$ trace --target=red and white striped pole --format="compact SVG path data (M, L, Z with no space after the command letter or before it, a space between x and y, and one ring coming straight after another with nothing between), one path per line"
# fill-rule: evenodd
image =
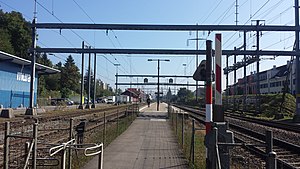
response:
M206 84L206 117L205 121L206 131L206 136L208 136L212 129L212 124L213 120L212 115L213 110L212 99L212 41L208 40L206 42ZM206 145L206 168L209 169L212 167L212 162L209 156L212 153L209 151L213 151L208 148L208 145Z
M218 122L224 122L224 116L222 108L222 75L221 70L222 72L222 51L221 38L222 40L221 34L216 34L215 37L215 61L216 65L215 82L216 86L215 95L215 112L213 116L213 121Z
M213 108L212 101L212 64L212 41L208 40L206 42L206 121L205 119L206 125L206 134L208 134L211 130L211 124L213 120L212 117Z

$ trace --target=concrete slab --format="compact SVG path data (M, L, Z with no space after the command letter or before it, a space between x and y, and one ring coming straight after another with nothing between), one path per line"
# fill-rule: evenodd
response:
M128 129L108 146L104 151L104 169L153 169L171 168L174 169L188 169L188 163L180 149L175 136L166 118L167 114L167 104L160 104L160 111L156 112L156 104L152 104L149 108L147 107L142 109L140 117L137 118ZM87 164L82 169L97 169L98 159L96 156Z
M0 114L1 112L0 117L7 118L14 118L15 117L13 111L14 110L9 108L7 109L0 109Z

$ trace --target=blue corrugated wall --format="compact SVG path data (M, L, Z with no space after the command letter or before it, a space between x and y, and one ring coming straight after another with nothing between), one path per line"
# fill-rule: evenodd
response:
M14 108L18 107L22 104L25 108L29 106L29 99L30 83L28 79L28 75L30 75L30 65L24 65L24 66L16 64L10 62L0 61L0 105L4 105L4 108ZM35 103L36 105L37 81L37 76L36 74L35 81Z

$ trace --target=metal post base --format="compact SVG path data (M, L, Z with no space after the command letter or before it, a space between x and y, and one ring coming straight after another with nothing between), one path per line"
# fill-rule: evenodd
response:
M27 108L25 114L26 115L33 115L33 116L37 115L36 109L34 108Z
M293 122L299 123L300 121L300 115L295 115L293 119Z
M80 105L79 104L78 109L84 109L84 105Z
M96 108L96 105L94 104L92 104L91 108Z
M91 105L89 104L88 103L85 107L85 109L91 109Z

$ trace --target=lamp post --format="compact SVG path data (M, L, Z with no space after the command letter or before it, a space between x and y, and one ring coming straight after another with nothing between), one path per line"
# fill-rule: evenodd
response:
M184 67L184 76L186 76L186 68L187 64L184 63L184 64L181 65ZM188 79L187 81L187 91L188 89ZM197 87L197 86L196 85L196 87Z
M115 95L115 100L117 103L118 89L118 66L121 66L119 65L121 64L117 63L113 65L116 67L116 82L115 86L116 84Z
M159 77L160 79L159 75L160 65L160 61L164 61L168 62L171 60L167 59L148 59L148 61L157 61L158 63L158 68L157 66L158 72L158 81L157 86L158 84L157 89L157 111L159 111L159 103L160 91L159 86L160 88L159 83Z

